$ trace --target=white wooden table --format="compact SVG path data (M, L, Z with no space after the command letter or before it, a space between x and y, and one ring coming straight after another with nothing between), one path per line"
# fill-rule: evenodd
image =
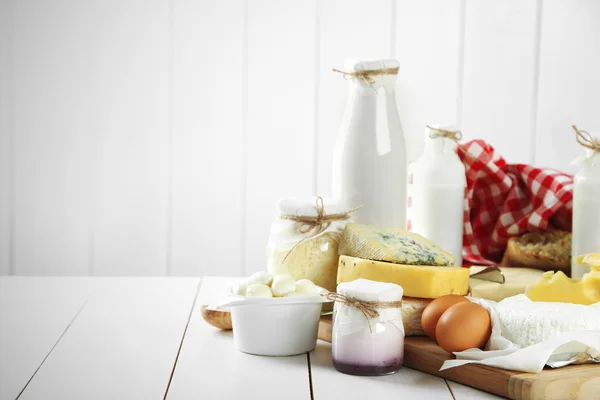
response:
M0 277L0 399L262 399L355 399L380 398L413 399L492 399L497 397L477 390L407 368L394 375L382 377L356 377L339 373L332 367L330 345L321 341L311 354L291 357L261 357L244 354L235 349L231 332L222 332L205 323L200 316L200 306L216 298L232 282L232 278L98 278Z

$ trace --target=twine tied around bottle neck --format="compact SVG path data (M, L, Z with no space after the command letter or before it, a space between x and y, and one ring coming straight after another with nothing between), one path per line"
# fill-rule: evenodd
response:
M282 214L278 217L281 219L293 221L298 223L297 231L301 234L306 234L316 229L314 234L299 241L288 251L281 261L282 265L287 258L295 248L305 241L319 234L328 228L332 222L346 220L350 218L351 213L361 208L362 205L351 209L342 213L326 214L322 196L319 196L316 199L316 206L317 216L311 216Z
M455 131L437 128L427 125L425 126L433 131L429 135L432 139L443 137L447 138L453 141L457 144L456 149L467 157L474 161L478 159L466 150L461 147L458 143L463 137L462 133L459 129Z
M341 304L355 308L363 314L369 325L369 328L372 333L370 322L369 320L378 317L379 313L378 309L393 308L399 308L403 305L401 300L395 301L366 301L358 300L352 297L337 293L331 292L322 294L322 296L329 300L341 303Z
M579 144L584 147L592 150L596 152L600 152L600 140L593 137L591 134L584 130L579 130L575 125L571 125L576 134L576 139Z
M399 71L399 66L394 68L387 68L372 70L367 70L355 71L349 72L336 69L332 69L334 72L341 73L345 79L356 79L363 82L368 85L372 85L375 81L372 77L383 75L396 75Z
M460 141L462 138L462 132L458 130L455 131L437 128L426 125L426 127L433 131L435 131L429 134L430 137L435 139L436 138L443 137L447 138L456 142Z

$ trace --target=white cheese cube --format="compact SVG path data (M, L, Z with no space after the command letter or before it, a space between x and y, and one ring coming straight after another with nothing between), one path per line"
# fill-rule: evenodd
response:
M246 296L247 284L244 282L243 282L235 284L232 288L232 293L236 295L245 296Z
M296 284L294 278L290 275L285 274L283 275L278 275L274 277L273 282L271 287L274 297L283 297L289 293L295 291Z
M270 286L273 280L273 278L268 272L264 271L260 271L253 274L246 279L246 280L247 285L256 284L254 283Z
M318 293L318 292L317 288L313 282L307 279L301 279L296 282L295 292L297 293L301 293L303 295L313 295Z
M248 285L246 292L246 296L253 297L273 297L273 295L271 290L268 285L258 283L255 283Z

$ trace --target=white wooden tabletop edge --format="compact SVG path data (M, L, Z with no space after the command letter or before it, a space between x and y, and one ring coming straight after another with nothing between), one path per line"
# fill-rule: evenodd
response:
M184 343L188 329L195 307L201 287L203 281L203 277L200 277L197 285L195 294L192 303L186 324L180 342L172 370L171 371L167 385L164 393L163 400L167 399L172 380L176 370L178 362L182 347Z
M15 400L18 400L33 380L40 369L41 369L45 362L54 350L65 335L69 329L83 310L93 296L98 286L94 286L84 301L55 342L41 361L40 363L19 392Z
M450 394L454 400L456 400L456 398L453 392L448 380L444 378L444 381L450 393Z
M306 353L307 358L307 362L308 380L309 386L310 400L314 400L314 392L313 387L312 372L311 363L310 352Z

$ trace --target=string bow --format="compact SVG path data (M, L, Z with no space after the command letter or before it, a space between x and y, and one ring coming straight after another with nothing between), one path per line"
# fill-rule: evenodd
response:
M351 213L361 208L362 206L356 207L342 213L326 214L323 199L320 195L316 200L316 207L317 215L313 216L295 215L283 214L279 216L280 219L289 220L299 223L297 229L300 234L306 234L316 229L316 232L312 236L304 238L296 243L287 253L281 260L282 265L295 248L305 241L319 234L328 228L333 221L349 220Z
M344 220L348 219L351 213L359 209L360 206L344 212L342 213L326 214L323 199L320 195L316 200L316 206L317 216L292 215L286 214L280 215L281 220L282 219L294 221L298 223L298 233L305 234L317 228L317 234L327 229L333 221Z
M462 132L458 130L455 131L432 127L433 126L426 125L426 127L435 132L431 132L429 136L432 138L436 138L443 137L450 139L456 142L460 141L462 138Z
M399 67L393 68L385 68L373 70L367 70L353 71L349 72L336 69L331 69L335 72L343 74L345 79L357 79L369 85L373 84L375 82L373 78L374 76L385 75L393 75L398 73Z
M354 307L362 313L369 324L369 328L371 331L371 328L369 320L378 317L379 313L378 309L389 308L399 308L403 305L401 300L395 301L362 301L339 293L332 292L328 292L321 295L329 300L343 304L347 306Z
M575 125L571 125L576 134L576 139L579 144L584 147L592 150L600 153L600 140L594 138L591 134L584 130L579 130Z

